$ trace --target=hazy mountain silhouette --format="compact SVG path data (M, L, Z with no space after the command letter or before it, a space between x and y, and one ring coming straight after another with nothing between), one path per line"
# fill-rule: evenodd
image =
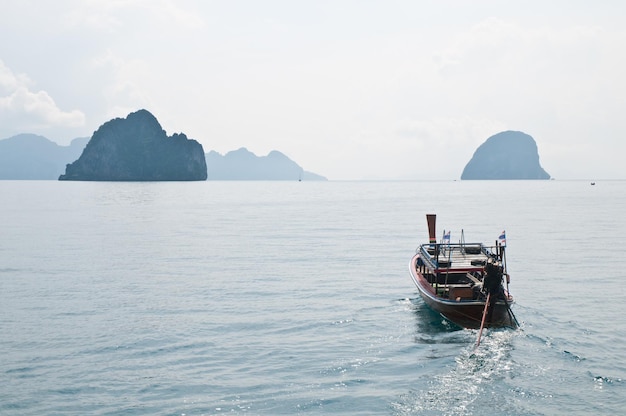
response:
M490 137L478 147L470 161L466 165L461 176L461 180L482 180L501 179L505 180L524 179L550 179L550 175L540 166L538 150L535 140L530 136L520 131L505 131Z
M31 134L21 134L0 141L0 179L9 180L56 180L65 169L66 164L70 163L78 158L90 138L78 138L73 140L69 146L61 146L42 136Z
M296 163L280 152L275 150L270 152L267 156L257 156L245 148L241 148L222 155L218 152L212 151L206 154L208 180L319 180L323 181L328 180L324 177L317 174L305 171Z

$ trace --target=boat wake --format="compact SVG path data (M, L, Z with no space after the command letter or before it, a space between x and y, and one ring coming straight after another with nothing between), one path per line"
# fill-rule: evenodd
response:
M510 399L510 393L507 381L514 377L519 370L511 359L512 341L521 331L493 330L484 337L480 347L476 349L471 343L454 358L454 364L448 366L449 371L442 374L427 375L426 389L418 391L411 391L403 395L393 406L396 415L468 415L486 408L493 409L493 414L515 414L520 412L519 406ZM473 335L478 331L461 331Z

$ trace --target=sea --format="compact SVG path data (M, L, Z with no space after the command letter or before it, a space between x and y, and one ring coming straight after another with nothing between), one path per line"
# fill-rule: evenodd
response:
M626 181L358 181L298 182L230 181L129 183L101 182L0 181L0 415L287 415L304 414L373 415L614 415L626 413L626 220ZM437 214L437 235L449 230L453 241L494 243L504 230L511 292L516 300L513 310L521 325L519 329L486 330L476 348L477 331L457 328L425 306L409 276L409 259L428 237L425 214Z

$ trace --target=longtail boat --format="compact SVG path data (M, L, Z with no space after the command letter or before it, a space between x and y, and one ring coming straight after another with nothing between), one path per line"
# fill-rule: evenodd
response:
M450 233L445 233L440 243L436 242L436 214L427 214L429 243L419 245L409 264L410 275L425 303L432 309L453 323L463 328L476 329L486 327L506 327L515 328L519 325L511 309L514 300L508 290L510 279L506 266L504 231L492 247L479 243L465 243L463 233L460 243L450 243Z

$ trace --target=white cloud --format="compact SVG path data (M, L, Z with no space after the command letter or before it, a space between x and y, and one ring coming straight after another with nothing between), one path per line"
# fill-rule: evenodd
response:
M85 116L80 110L64 111L59 108L52 97L45 90L31 91L31 80L24 74L15 74L0 59L0 123L11 123L16 134L33 129L58 126L67 127L78 127L85 124Z
M626 71L626 55L622 51L626 36L623 30L613 31L593 25L560 26L535 26L514 21L491 17L481 21L465 32L458 33L455 40L437 58L443 79L454 89L472 91L477 96L501 96L505 93L515 97L515 101L524 105L557 103L561 111L571 108L572 112L579 111L590 97L607 97L606 92L626 91L626 80L616 74ZM583 96L584 101L576 103Z
M64 16L64 21L68 26L82 28L89 30L99 30L110 33L121 31L125 32L132 27L142 27L153 24L161 26L162 30L168 30L173 26L184 29L195 29L204 26L202 18L197 14L180 7L176 2L169 0L81 0L76 2Z
M153 101L150 98L151 85L147 84L150 78L151 69L149 64L143 60L138 58L124 59L117 55L110 49L103 54L92 59L89 67L96 70L104 69L111 79L103 83L101 93L107 104L108 109L106 114L107 118L124 116L127 114L140 108L150 108Z
M15 74L4 64L2 60L0 60L0 95L3 96L12 92L16 90L21 86L29 85L32 83L26 75L22 74Z

